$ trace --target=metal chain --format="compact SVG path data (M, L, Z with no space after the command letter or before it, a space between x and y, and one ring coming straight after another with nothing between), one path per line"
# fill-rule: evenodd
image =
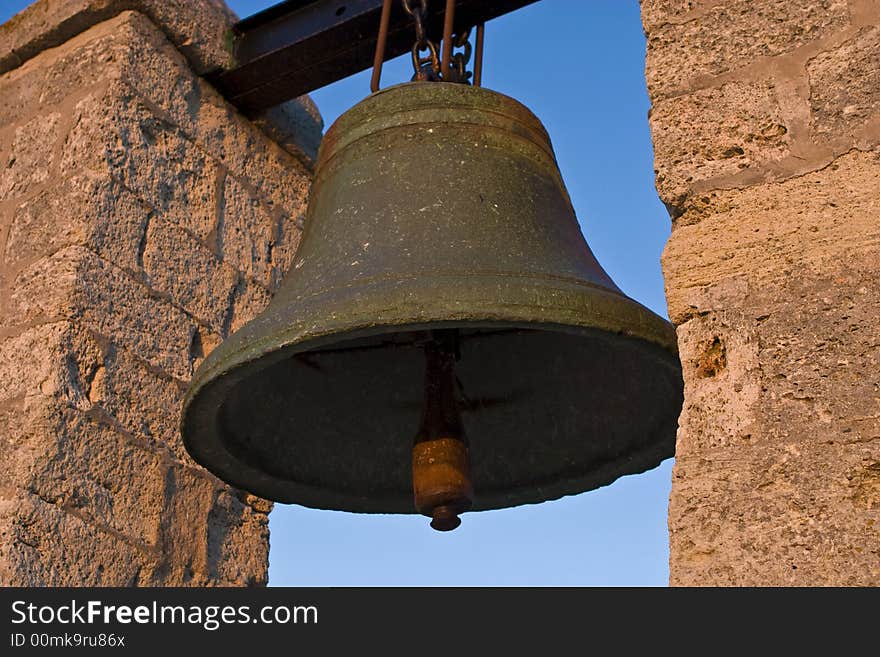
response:
M466 70L472 54L472 47L469 39L471 30L468 29L463 32L454 36L452 41L454 48L463 48L464 50L460 52L453 52L450 69L450 77L449 82L454 82L468 84L469 80L473 73Z
M401 0L405 12L412 17L415 25L416 39L412 49L412 56L414 71L413 80L426 81L436 81L440 79L439 75L440 65L437 45L427 37L424 23L428 12L428 0L415 0L415 4L409 0ZM427 51L425 57L420 53Z

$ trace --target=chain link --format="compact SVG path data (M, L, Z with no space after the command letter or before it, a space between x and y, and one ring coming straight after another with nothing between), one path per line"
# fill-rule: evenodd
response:
M416 44L423 51L427 46L427 40L424 27L424 20L427 14L428 8L428 0L418 0L418 5L414 7L410 0L402 0L403 10L414 19L416 34Z
M472 53L472 47L469 40L470 36L470 28L461 33L453 36L452 43L454 48L464 48L461 52L453 52L450 67L450 79L447 81L467 84L472 74L467 69Z
M416 40L412 49L412 58L414 70L413 80L426 81L436 81L440 79L439 71L440 65L437 45L428 38L424 24L428 11L428 0L416 0L412 2L408 0L401 0L405 12L413 18L416 35ZM427 55L420 54L427 51Z

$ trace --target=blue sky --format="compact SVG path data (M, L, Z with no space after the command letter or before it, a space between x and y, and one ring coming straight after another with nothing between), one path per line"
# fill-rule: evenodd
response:
M668 545L666 513L671 480L671 458L650 473L622 478L606 488L544 504L463 516L463 526L447 535L435 532L418 516L368 516L277 505L271 516L270 584L279 585L666 585L668 574ZM625 293L665 316L666 311L659 257L670 230L669 216L655 193L644 72L644 41L637 0L543 0L487 24L483 85L519 99L543 121L552 138L562 173L585 235L599 261ZM369 93L369 72L363 72L312 94L327 124ZM384 66L383 85L409 80L412 69L406 56ZM271 0L227 0L242 18L275 3ZM0 5L0 23L30 3L23 0L4 0Z

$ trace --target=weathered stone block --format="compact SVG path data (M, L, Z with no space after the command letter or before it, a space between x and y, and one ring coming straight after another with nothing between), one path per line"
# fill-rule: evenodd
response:
M86 258L81 269L81 286L77 291L78 308L84 325L111 339L116 343L143 358L152 365L173 376L186 380L192 375L190 348L194 329L193 323L184 313L150 294L147 289L124 274L121 270L97 258Z
M729 83L719 88L707 89L656 103L651 110L650 121L655 149L656 186L661 198L675 213L694 185L723 176L732 176L742 171L782 159L790 152L790 138L774 87L769 84Z
M649 32L668 23L678 24L686 21L688 17L706 11L724 1L722 0L640 0L641 17L644 28Z
M264 513L256 510L225 490L221 490L217 496L207 519L208 540L207 564L211 577L223 582L241 582L248 586L256 586L265 585L268 580L268 573L265 566L268 562L268 541L269 537L268 516ZM262 540L254 540L255 536Z
M708 205L688 212L679 219L663 255L669 313L674 323L682 323L698 312L713 293L711 288L740 279L755 281L801 275L805 269L822 270L839 261L860 261L867 258L880 241L880 230L876 218L880 212L880 201L876 193L876 182L880 177L880 153L852 153L839 159L823 170L784 182L740 190L718 191L707 197ZM691 211L705 217L690 223Z
M8 271L16 271L67 246L80 245L99 255L106 260L134 274L140 271L140 250L149 213L148 209L120 184L107 177L84 175L77 175L47 189L17 207L14 211L4 251L4 261Z
M47 503L32 494L18 493L14 500L0 500L0 585L11 586L26 582L32 586L129 586L150 584L142 580L144 572L149 572L157 557L117 534L97 527L56 505Z
M49 114L35 117L15 129L14 137L9 154L0 172L0 202L12 198L22 198L36 186L47 181L54 172L53 167L56 161L55 148L59 135L60 114L54 112Z
M67 322L61 321L29 328L0 342L0 404L28 395L45 394L50 395L60 391L75 406L84 407L88 404L79 384L79 373L75 365L64 361L64 355L70 344L71 325Z
M219 482L192 468L175 465L168 470L167 488L161 539L161 549L168 578L189 585L203 585L207 582L211 569L208 542L208 518L220 489ZM187 522L178 522L185 517Z
M849 20L847 0L820 0L804 3L793 3L788 0L733 0L719 4L693 20L680 25L667 24L648 31L646 80L653 101L690 87L695 79L708 78L749 65L758 58L774 56L790 52L803 45L846 27Z
M149 223L143 249L143 265L151 288L168 296L173 303L213 329L217 333L224 334L234 292L239 280L239 273L229 265L220 261L213 253L183 230L158 217Z
M188 380L192 369L190 349L195 326L185 313L165 301L150 294L148 289L116 266L106 262L82 247L72 246L39 261L24 271L16 278L10 298L9 310L16 323L43 318L70 318L137 354L154 366L175 377Z
M89 400L93 409L99 409L136 438L147 442L158 449L167 449L174 458L186 463L192 463L183 446L178 429L178 416L171 410L181 408L185 386L179 381L158 371L125 350L110 344L101 358L100 365L93 374L89 389Z
M163 108L192 139L198 133L223 128L214 123L200 125L196 119L200 97L222 110L224 103L213 89L190 70L192 54L188 49L202 50L205 44L193 39L192 29L198 32L205 17L201 14L197 25L188 27L182 55L178 47L182 33L163 25L164 33L152 22L160 13L163 19L182 21L193 3L186 3L186 9L171 8L164 2L130 0L60 3L43 0L33 6L43 8L42 24L55 30L41 45L58 45L49 55L37 50L12 52L20 59L5 58L0 46L0 71L9 70L0 80L0 127L47 108L54 109L68 96L76 96L106 81L124 79L158 108ZM270 138L260 135L253 142L261 150L281 150L273 140L308 167L313 165L322 132L320 115L307 95L265 113L253 124L236 115L227 130L259 133L262 129ZM29 9L21 18L29 31L41 24L38 13ZM226 55L217 60L216 53L208 56L213 62L205 71L225 66ZM223 4L208 0L207 16ZM284 193L285 186L279 186L275 192ZM227 153L238 158L238 153L233 149ZM208 134L204 144L213 145ZM295 170L303 168L293 162Z
M235 14L220 0L40 0L0 27L0 73L6 72L47 49L64 43L91 26L108 20L126 10L136 10L148 16L166 32L175 44L185 55L196 72L201 74L229 66L229 55L225 48L224 32L237 20Z
M198 107L198 134L204 142L210 144L216 157L226 165L230 171L256 191L258 200L269 210L279 210L293 217L304 213L311 176L304 166L286 151L266 140L262 132L251 124L241 120L241 116L227 104L218 102L215 93L205 93L205 102Z
M215 162L173 127L161 120L139 100L128 95L123 88L113 85L102 94L92 94L77 103L72 129L66 140L62 161L63 169L86 168L109 175L118 180L167 219L185 228L198 238L206 242L215 229L216 217L215 189L219 170Z
M43 404L31 404L39 411L28 414L28 423L22 427L27 444L22 451L27 451L33 460L19 459L17 476L10 480L13 484L36 495L44 501L74 512L100 526L127 536L134 542L151 547L156 545L159 537L160 515L165 497L165 464L159 453L146 449L107 427L91 421L80 412L48 400Z
M310 168L314 166L322 137L323 121L317 108L307 95L267 109L251 117L253 123L266 133L271 139L285 150L294 155Z
M229 333L233 333L267 307L272 295L263 287L247 280L242 280L237 289L233 300L232 311L229 322Z
M759 340L755 330L757 322L752 325L743 322L733 332L719 319L715 321L701 316L678 327L679 350L682 357L683 375L690 393L683 409L679 424L679 436L687 440L689 453L706 453L718 449L734 449L749 445L751 440L761 439L754 412L760 403L761 385L757 354Z
M1 499L33 500L34 505L7 505L6 515L0 509L0 553L15 570L7 581L20 581L12 577L28 576L33 584L60 582L76 585L89 582L106 585L159 585L169 582L189 584L265 584L268 546L267 515L240 501L214 479L193 468L171 463L161 455L110 428L91 412L85 414L65 406L62 400L35 394L12 413L0 413L0 436L14 438L10 448L3 444L2 471L4 475ZM87 568L80 545L62 546L28 531L34 521L98 545L92 571ZM109 537L120 537L126 546L122 553L138 572L136 581L129 569L101 567L112 556L104 550L119 551ZM34 564L27 569L26 558L46 559L50 555L76 562L67 579L48 564ZM71 528L69 516L98 530L98 535L82 536L77 523Z
M800 447L784 446L777 450L767 450L759 457L753 453L726 457L711 453L686 465L692 473L701 468L706 473L696 481L676 470L673 487L682 486L682 495L672 497L670 504L671 547L674 565L670 581L673 586L871 586L879 577L875 516L864 514L858 503L860 484L847 489L831 484L835 480L864 482L861 486L876 487L875 461L856 456L849 450L825 443ZM736 503L736 513L731 513L729 504L719 508L712 500L728 499Z
M67 100L71 97L75 98L109 80L119 78L121 62L129 50L124 39L113 30L110 23L104 23L61 45L51 53L38 55L5 75L0 76L0 125L20 123L35 115L56 111L68 116L71 107Z
M190 350L194 371L201 363L223 340L222 336L203 326L198 326L193 336Z
M109 71L84 99L81 88L76 96L74 127L65 148L64 169L86 166L109 171L158 210L165 212L203 240L210 236L214 227L216 163L221 162L256 190L262 204L276 212L294 217L302 215L311 175L295 157L265 138L265 133L229 107L216 91L186 68L184 59L146 18L129 11L104 25L98 26L77 37L79 44L67 57L99 61ZM286 142L293 142L292 130L308 134L306 143L318 144L322 124L309 100L303 99L294 125L285 127ZM23 66L41 71L60 67L57 61L38 58ZM281 132L276 116L271 129ZM102 145L95 150L87 147L92 142ZM185 206L194 215L190 217L180 209ZM284 116L294 116L288 108Z
M278 233L278 220L268 213L247 189L233 177L228 176L225 181L222 206L217 237L217 250L223 260L231 264L249 278L268 288L273 285L274 277L272 255L272 249Z
M810 99L814 132L826 138L847 135L864 126L870 118L880 121L880 27L865 29L856 37L837 49L820 54L810 61L807 68L811 87ZM880 143L880 127L875 132L875 143Z

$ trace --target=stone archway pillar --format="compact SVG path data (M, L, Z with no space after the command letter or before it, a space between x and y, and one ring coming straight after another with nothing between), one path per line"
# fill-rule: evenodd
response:
M880 148L880 3L875 0L728 0L642 0L642 15L648 42L647 69L658 191L673 217L673 230L663 258L670 315L677 327L686 386L669 507L672 585L880 585Z
M188 459L177 430L182 394L195 366L223 338L263 308L289 264L298 241L311 175L311 159L321 134L321 119L307 98L273 114L292 123L256 126L224 101L200 75L224 64L223 33L235 16L214 0L40 0L0 28L0 583L7 585L257 585L267 583L269 503L224 485ZM274 129L285 136L285 149L266 135Z

